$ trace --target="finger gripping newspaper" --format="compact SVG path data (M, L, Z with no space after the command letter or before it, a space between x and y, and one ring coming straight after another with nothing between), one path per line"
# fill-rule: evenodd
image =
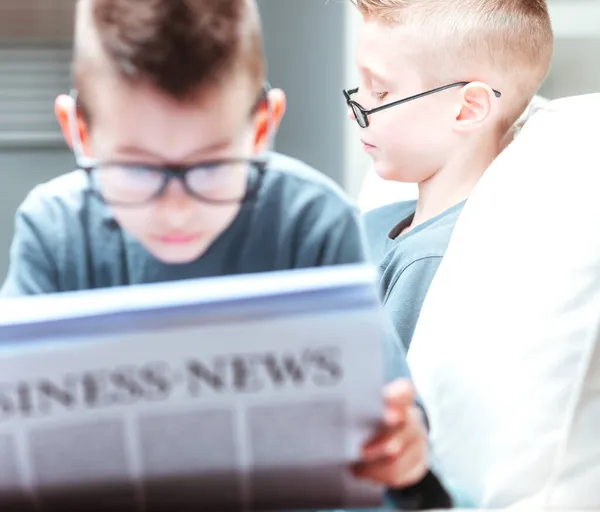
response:
M348 467L358 460L362 444L372 435L382 416L383 367L381 314L372 269L360 265L138 286L0 301L0 511L199 511L361 508L380 505L384 490L353 478Z

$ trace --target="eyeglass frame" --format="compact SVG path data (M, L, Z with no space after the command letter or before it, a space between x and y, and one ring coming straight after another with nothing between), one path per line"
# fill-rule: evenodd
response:
M241 204L255 199L262 185L267 169L267 161L263 158L233 158L219 159L184 165L155 165L144 163L109 161L102 161L85 155L80 135L78 130L77 113L79 109L79 95L77 89L72 89L69 94L73 101L74 108L70 109L68 114L72 148L78 168L85 172L89 185L87 192L93 195L108 205L119 207L134 208L146 206L162 197L173 179L180 181L186 193L194 199L204 203L215 205L224 205ZM93 182L93 172L102 166L117 166L133 168L138 167L146 170L160 172L163 176L162 183L155 193L142 202L130 203L107 200L99 190L95 189ZM245 164L252 167L257 171L257 175L252 179L248 178L248 188L242 198L221 200L208 198L194 191L188 182L187 177L191 172L221 165L238 165ZM263 104L268 104L268 93L270 89L270 84L265 82L258 99L251 109L250 115L255 114ZM272 124L272 114L269 109L269 124Z
M369 118L371 115L390 108L412 101L440 92L457 87L462 87L468 85L473 82L461 81L439 87L405 98L388 103L368 110L350 97L358 92L360 88L355 88L347 90L344 88L343 93L347 104L352 110L358 124L362 129L369 127L370 123ZM494 95L498 98L502 97L502 92L492 89ZM361 116L357 116L355 108L360 112ZM364 122L361 124L360 119Z

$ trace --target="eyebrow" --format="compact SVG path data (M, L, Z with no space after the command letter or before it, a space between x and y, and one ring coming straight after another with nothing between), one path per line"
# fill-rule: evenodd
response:
M166 161L165 156L150 150L133 145L126 144L117 147L115 152L122 155L145 158L152 160ZM189 155L181 159L181 161L193 161L195 157L204 154L218 151L224 149L232 143L230 139L219 141L211 145L194 151Z

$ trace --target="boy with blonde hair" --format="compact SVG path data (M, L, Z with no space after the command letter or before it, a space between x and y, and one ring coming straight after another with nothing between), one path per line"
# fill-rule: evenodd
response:
M362 127L361 142L373 160L375 172L385 180L418 184L418 200L388 205L368 213L365 218L370 247L381 268L381 289L384 302L405 345L409 347L424 299L442 258L465 200L484 172L505 146L510 129L530 103L548 73L553 53L553 33L545 0L352 0L363 17L357 59L362 81L358 88L344 92L350 115Z

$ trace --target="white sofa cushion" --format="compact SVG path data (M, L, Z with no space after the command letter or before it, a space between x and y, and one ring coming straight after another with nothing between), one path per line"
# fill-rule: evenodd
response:
M433 454L441 472L453 485L467 492L479 507L492 508L519 505L549 509L600 509L600 124L600 94L556 100L538 110L525 125L519 136L490 167L466 204L446 254L424 304L408 358L418 387L429 413Z

